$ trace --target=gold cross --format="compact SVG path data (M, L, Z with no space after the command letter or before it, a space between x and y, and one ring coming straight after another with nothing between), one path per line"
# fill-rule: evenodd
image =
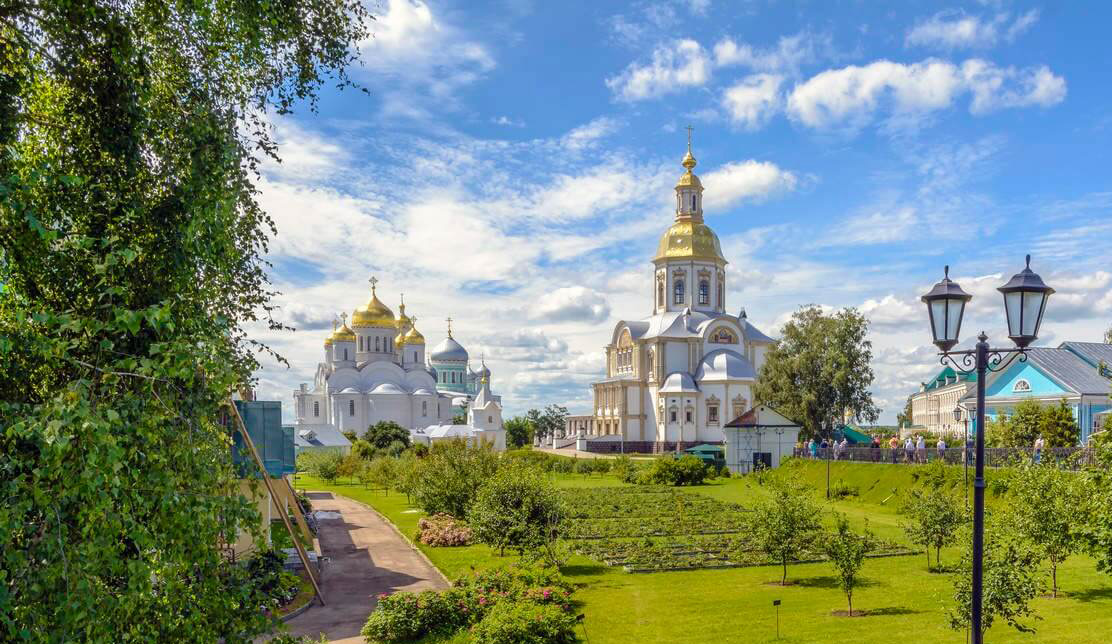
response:
M374 276L373 276L368 280L371 285L373 295L374 294L376 286L379 280Z
M346 312L340 313L340 317L344 325L346 326L346 320L347 316Z
M689 153L691 149L692 133L693 128L690 124L685 128L688 134L687 139L687 143Z

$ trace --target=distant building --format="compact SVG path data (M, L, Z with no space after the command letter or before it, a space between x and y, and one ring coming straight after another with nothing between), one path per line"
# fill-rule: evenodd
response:
M736 473L747 473L760 468L778 467L783 458L791 457L801 429L800 424L787 418L767 405L758 404L739 417L725 424L725 456L727 468Z
M1002 372L988 374L986 381L985 415L989 420L1012 415L1017 404L1024 400L1035 400L1044 405L1056 405L1063 399L1070 407L1080 430L1080 443L1086 442L1091 435L1102 428L1103 419L1112 407L1109 394L1112 387L1112 344L1067 341L1055 348L1041 347L1028 349L1025 360L1014 359ZM957 403L973 418L976 404L976 389L971 387ZM975 422L970 422L971 431L976 431Z
M924 429L935 434L965 433L964 421L954 419L954 410L962 398L976 386L976 374L962 374L949 367L945 367L930 381L922 384L919 392L912 396L912 415L911 419L912 429Z

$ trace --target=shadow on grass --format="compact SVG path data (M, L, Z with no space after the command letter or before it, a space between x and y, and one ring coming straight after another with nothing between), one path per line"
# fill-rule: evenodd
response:
M865 616L892 616L918 614L925 611L916 610L901 606L890 606L892 607L887 607L868 609L864 610Z
M560 571L567 576L600 576L606 574L607 570L607 566L600 564L576 564L572 565L565 565L560 567Z
M1077 600L1083 602L1088 602L1106 600L1112 600L1112 587L1099 587L1095 588L1087 588L1083 590L1068 592L1068 598ZM1067 594L1059 590L1059 598Z
M814 577L792 579L789 583L801 587L812 588L835 589L840 588L839 580L833 576L816 576ZM858 581L858 587L871 587L883 585L881 582L871 579L865 578Z

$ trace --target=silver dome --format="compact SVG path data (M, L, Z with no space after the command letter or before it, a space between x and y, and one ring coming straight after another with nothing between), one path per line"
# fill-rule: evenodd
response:
M436 346L430 354L430 361L437 362L447 361L466 362L470 359L466 350L456 341L449 336Z

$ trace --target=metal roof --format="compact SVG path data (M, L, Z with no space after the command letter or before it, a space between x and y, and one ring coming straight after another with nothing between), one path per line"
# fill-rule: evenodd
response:
M1066 387L1074 390L1080 394L1104 395L1109 393L1111 383L1108 379L1098 374L1096 367L1083 360L1078 354L1067 348L1057 348L1035 347L1027 351L1029 361Z
M1076 354L1091 365L1096 368L1102 362L1107 366L1112 367L1112 344L1091 342L1080 342L1069 341L1061 343L1060 348L1066 349Z

